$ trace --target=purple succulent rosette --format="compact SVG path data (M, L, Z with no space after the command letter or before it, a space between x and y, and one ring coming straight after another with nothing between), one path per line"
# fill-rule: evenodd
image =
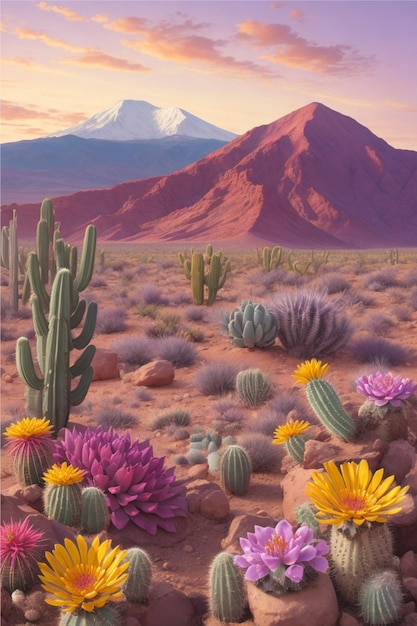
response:
M164 468L164 457L155 457L148 439L142 442L136 440L132 441L128 433L119 434L111 428L106 431L100 426L96 428L88 428L83 432L65 429L64 439L56 444L54 458L58 461L66 461L84 471L84 480L90 485L101 489L105 494L111 513L111 521L117 529L123 529L130 521L152 535L156 534L159 527L169 532L176 532L176 516L186 516L187 506L182 487L175 484L174 468Z
M250 581L257 582L266 577L271 576L282 582L286 577L293 583L299 583L303 580L305 566L308 566L317 572L325 572L328 567L328 561L323 555L328 552L328 544L323 540L318 540L314 538L313 530L307 525L303 525L294 531L291 525L287 520L283 519L274 527L263 527L255 525L253 533L249 532L246 538L240 538L240 544L244 554L235 556L234 563L239 566L246 569L245 578Z
M390 373L382 373L379 371L368 376L365 375L360 377L356 380L356 388L358 392L365 396L368 401L373 402L376 406L381 407L389 404L396 408L400 407L403 401L408 399L417 389L417 384L413 384L412 380L408 378L404 378L400 376L394 376Z

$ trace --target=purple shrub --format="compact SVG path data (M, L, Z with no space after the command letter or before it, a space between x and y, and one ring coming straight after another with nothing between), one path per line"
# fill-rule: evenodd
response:
M383 268L379 271L373 272L365 276L364 277L364 286L371 290L380 292L384 291L388 288L393 287L397 287L401 284L398 278L398 273L397 268L388 266Z
M412 321L412 313L410 309L408 306L399 304L392 307L391 308L391 313L397 320L401 322L405 322Z
M244 414L241 407L237 405L232 401L226 400L220 400L213 402L212 407L215 411L217 415L211 424L211 428L215 431L219 432L222 436L232 435L241 430L243 426L244 418Z
M200 306L193 306L195 305L187 307L184 311L184 316L187 321L197 322L200 321L204 321L206 317L206 312L204 308Z
M265 473L273 471L277 468L280 463L282 456L281 450L277 446L273 444L270 438L260 433L252 433L239 436L238 442L246 451L250 458L252 471L255 473Z
M354 357L361 362L373 363L378 365L387 367L401 364L407 362L410 357L410 352L401 346L372 335L368 335L357 339L351 342L349 347Z
M351 289L351 283L343 276L337 272L332 272L325 275L320 279L319 286L329 294L329 295L339 293L346 292Z
M180 337L171 336L167 337L162 337L155 340L156 353L157 357L171 362L175 368L179 368L191 366L195 364L198 357L198 353L194 345Z
M200 368L195 378L195 383L200 392L204 395L211 395L218 396L223 395L234 390L236 378L239 369L233 364L222 361L222 362L208 364Z
M65 461L84 471L84 479L87 484L101 489L105 494L111 513L111 521L116 528L122 529L130 522L154 536L160 527L169 532L176 532L176 517L186 515L187 505L181 487L175 484L174 468L164 468L164 457L155 457L148 439L142 442L136 440L132 441L128 433L118 434L111 428L107 430L99 428L88 428L83 432L66 429L63 440L57 443L54 458L59 462Z
M413 289L409 294L409 300L408 298L409 305L413 308L411 309L417 310L417 289Z
M105 429L113 428L117 430L125 430L133 427L138 424L138 418L134 415L112 405L107 405L95 413L95 419L96 423Z
M96 331L97 334L110 334L124 331L127 327L126 322L126 312L124 308L118 307L110 309L99 308L97 314Z
M153 340L146 336L126 335L113 343L113 350L115 350L123 364L139 367L149 362L155 357L155 344Z
M386 333L394 324L394 320L392 317L381 311L377 311L367 315L363 323L367 330L376 334L382 335Z
M145 284L140 291L140 299L143 303L148 304L160 305L164 305L168 304L168 299L163 296L161 290L158 286L151 284Z

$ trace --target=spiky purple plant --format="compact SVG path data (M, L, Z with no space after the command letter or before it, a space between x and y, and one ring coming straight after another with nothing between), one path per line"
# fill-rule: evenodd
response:
M38 571L37 561L41 558L42 552L42 542L44 533L35 529L27 518L22 521L13 521L3 523L0 527L0 550L1 572L1 586L12 592L17 589L24 590L35 582L36 575Z
M409 398L417 389L417 384L413 384L412 380L408 378L404 378L400 376L395 376L390 373L382 373L379 371L368 376L365 375L360 377L356 380L356 388L358 392L365 396L368 401L373 402L376 406L381 407L389 404L394 407L400 407L403 401Z
M176 532L176 517L186 516L187 506L181 487L175 484L174 468L164 468L164 457L155 457L148 439L142 442L136 440L132 441L129 433L119 434L111 428L105 431L101 426L97 428L88 428L83 432L66 429L63 440L57 444L54 456L57 461L66 461L83 470L85 479L87 483L100 489L105 493L111 513L111 521L116 528L123 529L130 521L150 534L155 535L159 527L169 532Z

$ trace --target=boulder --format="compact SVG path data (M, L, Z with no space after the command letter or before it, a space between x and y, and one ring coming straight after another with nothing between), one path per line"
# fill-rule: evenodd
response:
M132 374L131 379L132 384L138 386L153 387L169 385L175 379L175 371L171 362L166 360L161 359L152 361L140 367Z

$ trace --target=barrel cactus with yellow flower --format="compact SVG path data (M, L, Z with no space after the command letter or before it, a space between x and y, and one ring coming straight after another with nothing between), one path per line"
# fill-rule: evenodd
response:
M309 436L303 433L310 427L310 423L305 420L295 420L290 418L286 423L276 428L273 437L273 443L277 445L283 444L287 452L297 463L301 464L303 460L306 441L308 441Z
M354 439L357 429L355 422L345 411L335 390L329 382L323 379L329 367L329 365L314 358L299 365L292 376L299 383L306 384L306 391L308 400L315 413L323 425L329 432L346 441L350 441Z
M43 474L46 485L43 495L44 511L48 518L52 518L61 523L71 527L75 527L79 526L81 516L82 504L82 494L81 483L84 477L84 472L68 463L64 462L61 464L56 464Z
M393 486L394 476L383 477L383 468L372 473L366 460L362 459L359 463L353 462L344 462L338 468L333 461L324 463L324 472L314 471L307 486L307 494L317 510L317 518L321 524L330 524L330 536L329 540L331 573L335 586L344 600L353 606L358 603L362 585L375 571L394 567L394 558L391 534L387 524L388 519L401 510L408 487Z
M53 463L54 442L52 436L52 426L49 421L44 418L33 418L25 417L20 420L11 424L5 429L6 445L6 450L8 454L13 460L13 470L20 484L25 487L34 484L43 485L43 474Z

